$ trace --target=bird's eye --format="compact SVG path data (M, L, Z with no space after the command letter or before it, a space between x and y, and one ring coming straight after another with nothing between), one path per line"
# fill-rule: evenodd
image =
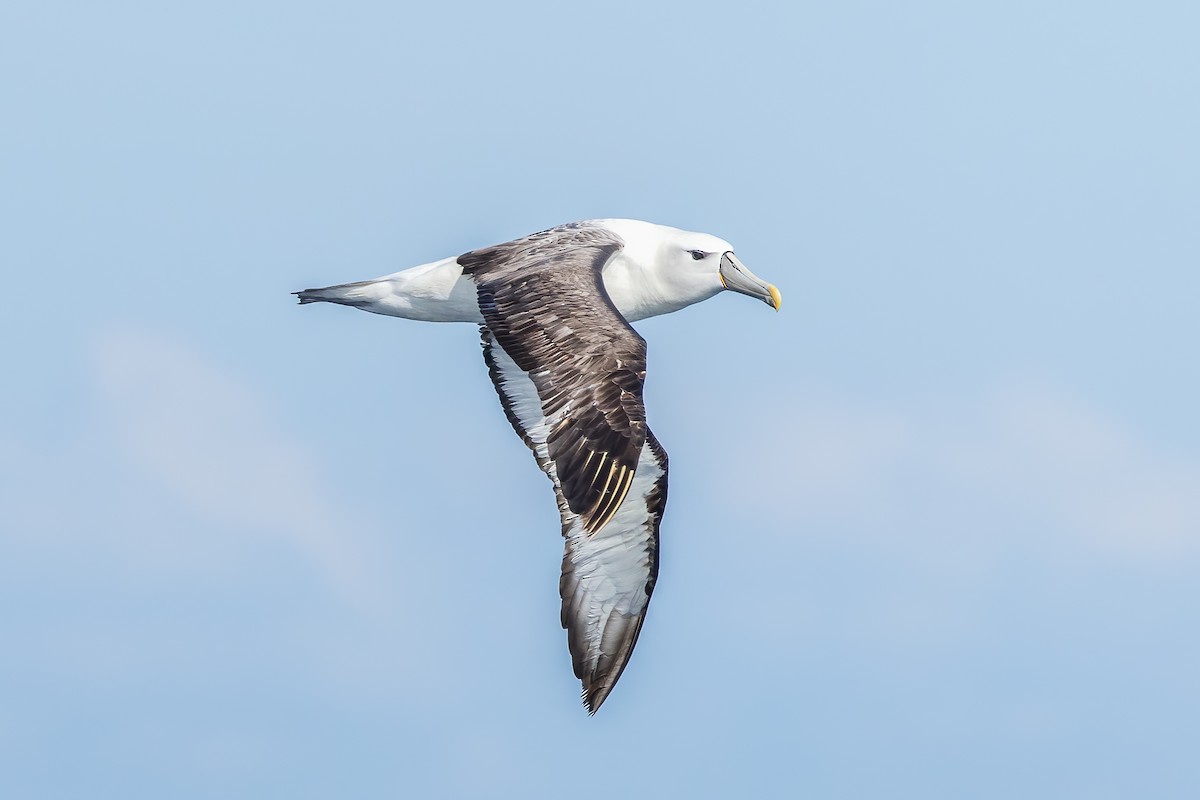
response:
M695 260L700 260L706 257L707 253L701 250L691 250L690 253L691 257Z

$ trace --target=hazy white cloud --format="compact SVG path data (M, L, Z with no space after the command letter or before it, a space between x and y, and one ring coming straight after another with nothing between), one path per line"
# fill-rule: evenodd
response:
M238 530L263 531L296 548L341 595L367 603L384 585L372 571L372 541L359 520L333 509L309 455L273 416L267 402L240 381L185 346L137 331L110 332L98 339L94 353L95 374L104 403L104 428L111 446L120 448L145 474L193 513Z
M944 398L939 406L904 410L859 404L831 396L802 402L771 420L772 440L744 438L738 463L762 465L737 476L743 492L765 489L810 519L844 521L858 529L938 538L960 543L974 540L993 549L1035 538L1046 546L1082 547L1111 554L1155 558L1200 553L1200 464L1176 456L1118 420L1065 393L1018 387L978 399Z
M947 468L959 468L984 487L991 487L1018 502L1043 511L1068 531L1091 543L1125 553L1155 556L1200 551L1200 464L1179 457L1082 401L1041 389L1024 389L1005 393L984 410L982 436L963 431L944 445Z

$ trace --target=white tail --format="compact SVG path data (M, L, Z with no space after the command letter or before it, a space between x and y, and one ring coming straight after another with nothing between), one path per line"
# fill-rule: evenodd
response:
M355 282L320 288L308 289L293 293L298 297L301 304L316 302L329 302L352 306L367 306L377 301L387 292L378 285L379 281L372 280Z
M374 313L426 321L449 322L482 322L473 281L462 274L462 268L455 258L447 258L375 279L294 292L301 304L328 302L350 306Z

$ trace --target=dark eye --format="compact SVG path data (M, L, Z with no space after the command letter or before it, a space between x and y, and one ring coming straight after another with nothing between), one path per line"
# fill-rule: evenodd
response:
M708 254L701 250L691 250L690 254L694 260L700 260L706 257Z

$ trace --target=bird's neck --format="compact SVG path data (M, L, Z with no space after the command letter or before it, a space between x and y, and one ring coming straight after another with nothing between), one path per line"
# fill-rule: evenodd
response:
M711 291L701 287L681 287L663 279L657 270L637 263L619 252L606 266L602 274L606 291L620 313L630 322L676 311L694 303L707 299L719 291L719 285Z

